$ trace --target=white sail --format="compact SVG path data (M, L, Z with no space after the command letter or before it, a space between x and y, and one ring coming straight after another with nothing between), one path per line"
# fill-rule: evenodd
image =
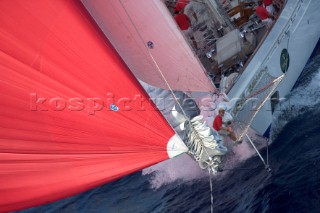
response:
M172 90L187 91L215 91L215 88L207 76L203 67L192 51L186 40L183 36L174 19L162 1L158 0L136 0L132 1L114 0L110 1L100 0L82 0L84 5L90 13L126 63L137 78L153 86L164 89L168 89L169 84ZM148 48L148 42L151 44L152 48Z

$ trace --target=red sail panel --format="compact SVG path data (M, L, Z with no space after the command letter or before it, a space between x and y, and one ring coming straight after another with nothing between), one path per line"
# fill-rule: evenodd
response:
M154 106L137 81L109 43L101 34L79 2L75 0L33 0L29 2L22 0L0 1L0 18L0 95L1 99L0 112L0 212L17 210L46 203L78 193L103 184L168 158L166 148L168 140L173 136L174 132L158 111L154 110Z

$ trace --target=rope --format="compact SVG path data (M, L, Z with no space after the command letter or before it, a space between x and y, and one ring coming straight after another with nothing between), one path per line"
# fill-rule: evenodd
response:
M256 147L248 135L249 134L245 134L251 144L255 150L258 155L265 166L267 169L268 166L265 161Z
M158 64L151 53L148 47L147 50L147 51L152 60L161 76L171 93L174 98L175 101L179 106L183 113L191 128L195 133L196 138L199 139L200 142L202 147L205 151L206 154L210 160L211 162L212 160L212 159L205 148L202 140L198 133L192 125L190 120L186 114L173 91L173 90L163 74ZM139 31L133 22L130 15L129 14L124 6L122 1L120 1L120 3L127 15L129 19L139 36L139 37L143 44L144 42L144 41L141 36Z
M211 169L212 168L208 167L209 174L210 184L211 198L211 213L213 213L213 189L212 180Z
M267 154L266 158L267 160L265 161L260 153L256 147L253 142L250 138L246 132L245 135L256 152L261 160L265 166L265 169L269 172L271 172L271 170L269 166L268 159L269 152L268 151L268 139L267 142ZM239 123L239 127L242 129L243 129L241 125Z
M246 96L245 101L249 99L250 98L251 98L260 94L266 90L275 83L277 82L275 82L278 78L269 83L264 86L252 94L250 94L247 98Z
M283 74L277 78L276 79L272 81L273 87L265 98L257 108L255 111L255 112L249 122L243 130L243 131L238 140L241 140L247 133L251 124L258 113L268 99L271 95L277 86L282 80L285 75L286 74Z

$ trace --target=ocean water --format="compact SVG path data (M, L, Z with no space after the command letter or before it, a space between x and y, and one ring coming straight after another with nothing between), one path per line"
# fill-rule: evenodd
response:
M320 212L320 78L320 54L309 61L297 85L284 102L279 105L277 111L274 115L274 120L271 132L272 142L269 146L269 162L272 172L270 173L265 170L259 158L254 153L248 144L244 143L235 149L232 157L226 166L226 170L212 177L212 193L210 189L210 177L207 171L200 170L197 164L186 155L158 164L113 182L78 195L46 205L25 210L20 212L71 212L143 213L147 212L158 213L177 213L181 212L196 213L207 213L211 211L211 195L213 199L213 212L300 212ZM254 136L254 142L265 143L263 139ZM267 156L265 147L262 151L262 155Z

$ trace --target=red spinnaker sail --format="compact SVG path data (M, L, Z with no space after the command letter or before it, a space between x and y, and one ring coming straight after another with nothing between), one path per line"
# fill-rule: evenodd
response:
M109 43L103 36L77 0L10 0L0 2L0 82L0 196L0 212L16 210L50 202L93 188L168 158L166 147L168 141L175 133L153 105L135 78Z

